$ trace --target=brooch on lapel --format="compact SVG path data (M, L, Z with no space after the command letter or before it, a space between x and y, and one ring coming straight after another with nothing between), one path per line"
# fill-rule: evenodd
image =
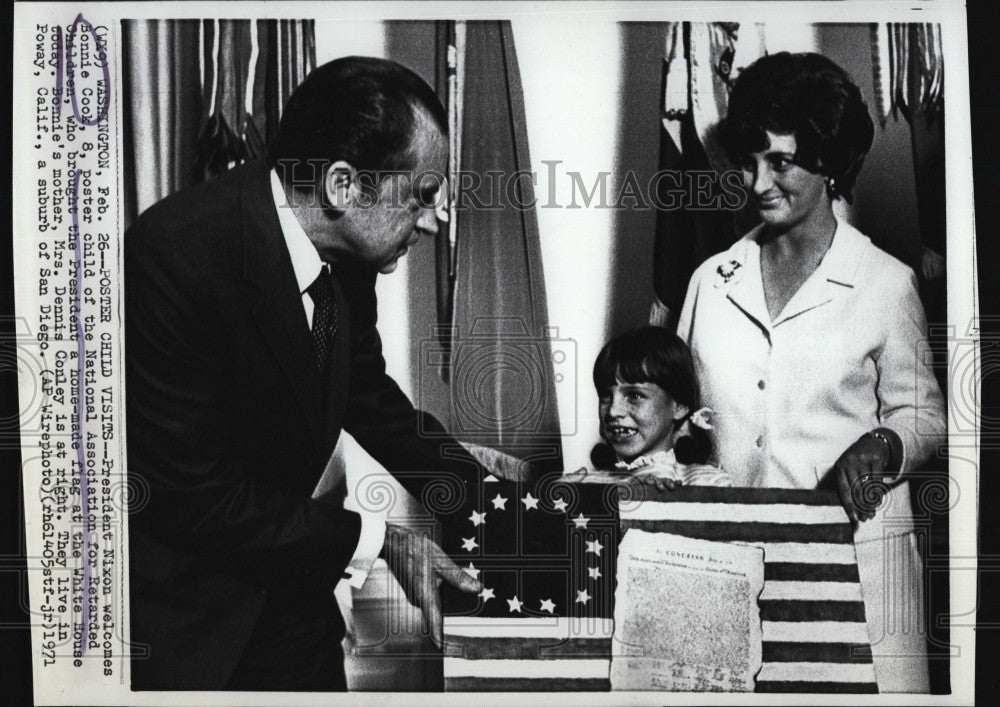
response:
M739 261L731 260L720 265L717 269L717 277L715 286L718 287L729 284L734 278L738 281L737 273L741 269L742 265Z

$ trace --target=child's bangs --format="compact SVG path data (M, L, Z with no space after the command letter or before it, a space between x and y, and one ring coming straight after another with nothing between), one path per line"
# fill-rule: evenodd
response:
M594 383L597 390L608 389L621 382L632 384L648 382L652 380L651 372L649 368L648 356L644 356L633 350L631 351L620 345L613 345L606 348L596 360L594 370Z

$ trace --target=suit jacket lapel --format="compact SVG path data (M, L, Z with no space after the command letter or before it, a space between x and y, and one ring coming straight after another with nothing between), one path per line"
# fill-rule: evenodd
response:
M254 311L255 319L262 335L270 347L308 421L312 434L317 441L323 441L323 395L310 332L289 255L285 245L270 191L268 169L263 165L248 167L248 177L241 192L243 221L242 228L244 251L244 276L258 288Z

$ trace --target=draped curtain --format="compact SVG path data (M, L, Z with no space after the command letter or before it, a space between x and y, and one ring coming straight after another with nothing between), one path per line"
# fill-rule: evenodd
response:
M874 80L878 118L884 127L890 118L906 120L910 131L922 256L919 270L921 294L929 323L939 325L930 327L929 336L935 356L935 372L942 390L948 391L946 356L947 333L940 324L947 321L946 254L946 192L944 138L944 62L940 25L888 23L873 26Z
M697 172L719 174L731 168L718 139L718 122L727 113L729 89L739 70L764 54L763 28L760 24L675 22L665 23L659 169L679 175L687 192L692 192L686 177ZM745 231L752 227L754 216L746 211L737 213L721 208L690 208L683 202L676 207L658 210L654 246L654 302L650 318L651 323L672 327L676 323L691 274L708 257L727 248ZM658 203L669 204L673 200L670 191L679 185L665 179L658 182ZM714 201L721 197L718 181L713 180L705 197Z
M934 254L943 258L946 250L945 239L944 98L944 65L940 25L888 23L874 26L876 102L880 122L884 126L890 117L903 117L910 125L922 244ZM943 268L932 267L927 261L930 256L925 250L923 271L927 280L944 276Z
M438 241L439 320L448 353L442 373L450 385L451 405L450 428L464 441L486 445L533 463L541 470L562 470L559 415L537 217L534 202L523 93L510 21L440 23L438 36L441 43L437 89L447 96L452 130L452 205ZM457 170L483 179L478 186L469 186L458 177ZM501 188L487 178L490 172L500 175Z
M200 125L202 106L198 54L200 22L176 20L148 21L123 21L124 152L125 220L127 226L140 213L160 199L193 181L192 162Z
M126 223L163 197L184 187L210 178L240 163L261 157L279 122L281 110L291 92L316 65L313 20L135 20L123 22L125 102L126 190Z

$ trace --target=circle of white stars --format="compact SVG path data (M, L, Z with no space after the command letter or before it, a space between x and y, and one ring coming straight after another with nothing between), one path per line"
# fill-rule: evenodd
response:
M525 512L538 509L540 500L528 492L519 500L524 506ZM509 613L523 613L524 602L515 595L507 601ZM552 599L539 599L540 605L538 611L554 615L557 607ZM506 511L506 504L509 499L498 493L490 501L495 511ZM604 547L596 540L586 540L586 553L592 553L599 558ZM587 529L590 519L581 512L575 517L567 519L572 521L576 529ZM469 518L474 527L485 525L487 513L473 510ZM587 589L576 590L575 603L587 605L592 597ZM462 548L470 553L479 547L475 536L462 539ZM560 497L551 502L553 509L568 514L568 502ZM484 587L478 594L484 603L497 597L493 588ZM470 561L469 566L461 569L473 578L478 580L481 571ZM597 581L602 575L599 566L587 567L589 579ZM499 481L495 476L489 475L484 481L491 482Z

